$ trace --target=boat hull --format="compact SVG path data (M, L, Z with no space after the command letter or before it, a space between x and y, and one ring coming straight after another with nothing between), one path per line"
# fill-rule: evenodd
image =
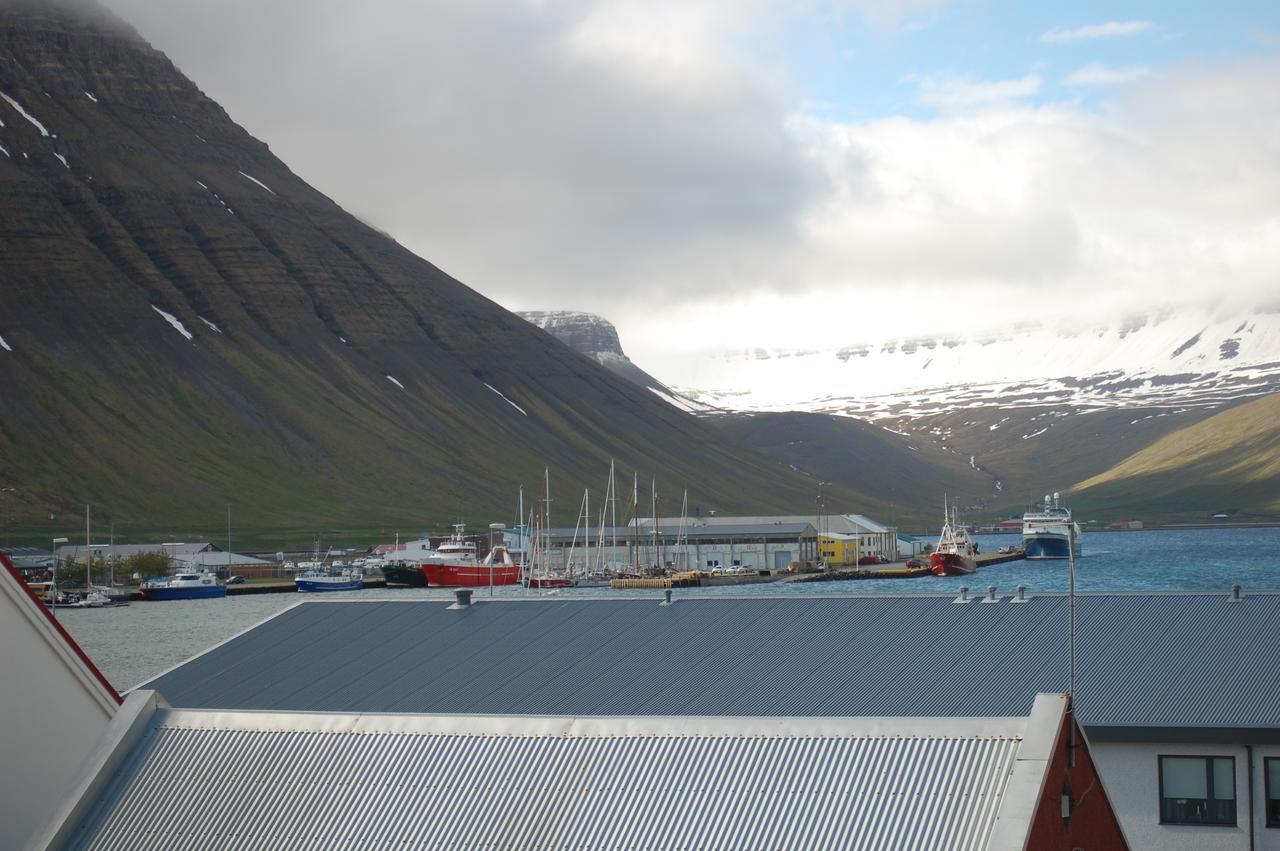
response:
M940 576L966 575L975 573L978 567L974 560L957 553L940 553L936 552L930 555L930 569L933 574Z
M1060 560L1069 558L1069 543L1067 535L1048 533L1024 536L1023 546L1026 560ZM1076 556L1080 556L1080 547L1077 543Z
M315 578L297 578L295 581L298 592L319 592L360 590L364 587L361 579L341 579L337 581L327 581Z
M142 588L140 592L144 600L151 601L159 601L197 599L226 597L227 592L224 585L212 585L186 588L166 588L162 587Z
M424 563L421 568L428 585L436 587L479 587L518 584L521 578L521 567L517 565L501 565L433 563Z
M384 577L388 586L427 587L427 580L419 564L398 564L394 565L386 565L381 568Z

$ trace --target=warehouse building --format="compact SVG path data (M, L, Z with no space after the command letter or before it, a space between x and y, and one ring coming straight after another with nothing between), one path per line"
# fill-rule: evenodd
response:
M558 528L548 530L546 534L548 549L545 560L549 566L559 568L573 563L575 571L584 568L625 569L687 571L749 570L785 571L793 565L812 565L818 557L818 532L811 524L803 522L766 522L699 524L662 519L657 525L646 519L628 526L584 529Z

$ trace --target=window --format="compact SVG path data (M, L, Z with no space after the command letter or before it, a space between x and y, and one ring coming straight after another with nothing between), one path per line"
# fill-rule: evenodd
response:
M1265 774L1266 820L1266 827L1280 827L1280 758L1264 758Z
M1235 757L1185 756L1159 756L1160 822L1169 824L1236 825L1235 774Z

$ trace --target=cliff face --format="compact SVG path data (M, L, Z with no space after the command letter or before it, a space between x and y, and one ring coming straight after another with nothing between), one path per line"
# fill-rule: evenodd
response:
M744 509L808 502L808 483L725 446L708 427L585 359L352 217L298 177L124 24L89 3L8 3L0 9L0 372L0 464L17 498L15 525L31 527L86 501L123 523L168 528L218 516L228 500L262 526L335 522L439 522L467 509L508 512L518 482L537 480L545 463L571 484L602 478L609 459L656 474L670 488L696 481L707 491L701 501Z

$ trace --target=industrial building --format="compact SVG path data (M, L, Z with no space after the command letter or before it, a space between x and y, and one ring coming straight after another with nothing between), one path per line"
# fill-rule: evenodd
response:
M678 594L669 606L645 599L535 598L479 602L456 610L436 601L304 603L146 684L176 707L233 710L580 716L784 718L930 718L939 736L971 717L1029 717L1037 695L1068 690L1068 598L1062 594L716 597ZM1101 778L1131 847L1178 851L1209 848L1280 850L1276 773L1280 758L1280 593L1079 594L1076 713ZM431 665L421 665L423 647L405 635L431 636Z

